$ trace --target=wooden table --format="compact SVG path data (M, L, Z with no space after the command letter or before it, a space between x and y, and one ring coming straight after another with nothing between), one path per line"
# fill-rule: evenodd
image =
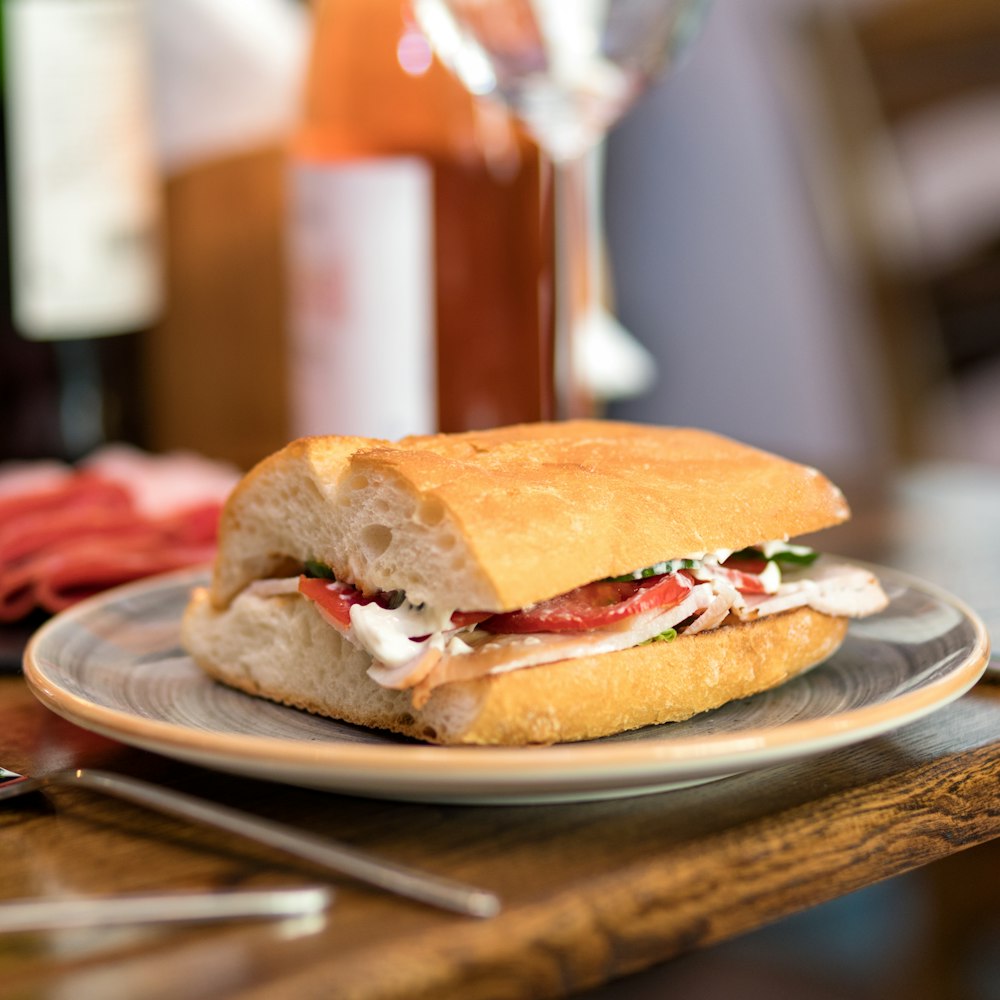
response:
M0 677L2 764L35 773L74 760L146 776L496 890L506 902L501 916L485 921L449 915L343 882L324 926L248 922L180 929L97 930L0 937L0 996L298 998L556 997L570 995L633 970L750 930L780 917L1000 835L1000 687L982 684L953 705L890 736L800 763L658 796L592 804L487 808L382 803L231 778L184 766L98 738L54 717L34 701L20 677ZM211 887L314 884L323 875L259 848L73 789L0 806L0 898Z

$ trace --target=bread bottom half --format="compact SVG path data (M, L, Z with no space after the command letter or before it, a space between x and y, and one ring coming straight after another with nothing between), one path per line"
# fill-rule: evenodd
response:
M409 693L382 688L366 675L371 657L351 644L322 619L309 602L296 595L262 597L243 592L226 610L216 610L204 590L195 592L182 624L185 647L202 669L217 680L254 695L355 724L391 730L429 742L445 744L520 745L578 741L605 736L649 725L681 720L778 685L830 656L844 640L848 621L803 608L678 639L440 686L421 710L412 708Z

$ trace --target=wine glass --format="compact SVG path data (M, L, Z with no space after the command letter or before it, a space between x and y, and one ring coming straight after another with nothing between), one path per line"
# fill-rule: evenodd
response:
M544 408L549 418L583 415L592 405L573 370L579 365L573 343L595 302L594 232L601 229L593 217L597 190L588 172L588 158L609 129L653 80L668 71L699 30L710 0L413 0L418 21L441 60L474 95L499 97L522 122L553 164L553 205L555 228L554 319L550 366L553 395Z

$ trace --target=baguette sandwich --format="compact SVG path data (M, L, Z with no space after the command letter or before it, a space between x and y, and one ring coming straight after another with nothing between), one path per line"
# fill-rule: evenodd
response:
M218 553L210 586L196 589L184 616L183 643L198 664L218 681L266 698L363 726L380 727L441 744L525 745L589 739L685 718L777 685L829 657L843 641L849 618L878 612L888 600L870 571L824 558L788 540L845 521L850 513L841 492L817 471L705 431L594 421L571 421L390 441L324 436L295 441L254 468L231 495L222 514Z

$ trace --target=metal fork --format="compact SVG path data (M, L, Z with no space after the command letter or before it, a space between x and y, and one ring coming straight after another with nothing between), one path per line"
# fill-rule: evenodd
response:
M255 815L133 778L96 769L63 770L39 777L31 777L0 767L0 801L52 786L80 787L137 804L161 813L238 835L378 888L443 909L477 917L492 917L501 910L500 899L491 892L413 869Z

